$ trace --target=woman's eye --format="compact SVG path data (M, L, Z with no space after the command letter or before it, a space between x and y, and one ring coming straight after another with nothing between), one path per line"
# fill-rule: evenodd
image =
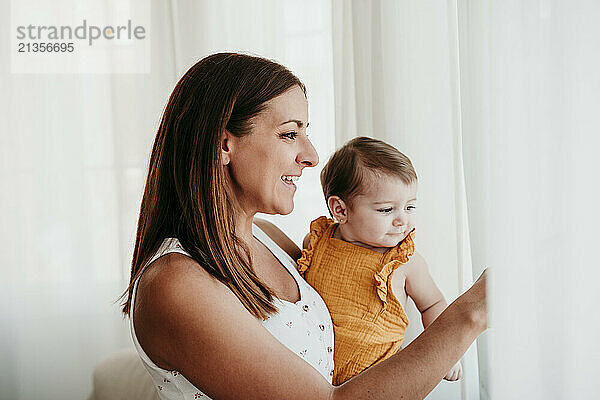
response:
M387 208L379 209L376 211L383 213L388 213L392 211L394 209L391 207Z
M287 132L289 133L282 134L281 137L282 137L294 140L297 137L298 133L296 132Z

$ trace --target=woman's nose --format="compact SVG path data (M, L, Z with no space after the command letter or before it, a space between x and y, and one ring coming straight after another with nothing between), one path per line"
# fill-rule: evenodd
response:
M308 167L313 167L317 165L319 161L318 155L314 147L310 141L306 136L303 141L299 152L296 159L298 163Z

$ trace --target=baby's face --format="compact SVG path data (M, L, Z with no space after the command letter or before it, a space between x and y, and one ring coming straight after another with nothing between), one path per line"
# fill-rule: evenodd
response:
M417 182L407 185L397 177L385 175L370 180L368 188L364 194L354 197L352 204L347 210L348 218L342 229L345 240L352 241L358 241L374 247L393 247L402 241L414 227L416 203Z

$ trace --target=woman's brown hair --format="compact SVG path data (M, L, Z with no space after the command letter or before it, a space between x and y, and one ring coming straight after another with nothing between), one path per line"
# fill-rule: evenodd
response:
M380 140L368 137L356 137L346 143L335 152L321 171L320 178L325 200L334 195L339 197L351 207L352 198L363 193L369 176L380 174L386 174L400 178L402 182L408 185L417 181L417 176L409 158L392 146Z
M251 119L265 109L266 102L297 85L305 91L304 85L284 66L263 58L233 53L219 53L204 58L189 69L177 84L168 101L156 136L151 155L149 169L141 205L129 285L122 297L127 296L122 308L124 314L129 314L134 283L166 237L178 238L183 248L210 274L229 287L251 314L263 320L278 310L273 303L273 292L257 276L253 270L247 246L236 235L233 220L232 200L228 192L221 160L221 137L226 130L239 137L247 135L252 128Z

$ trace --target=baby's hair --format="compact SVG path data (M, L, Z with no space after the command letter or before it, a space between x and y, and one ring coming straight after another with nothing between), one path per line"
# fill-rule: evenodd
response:
M321 172L320 177L325 200L332 196L338 196L350 206L352 202L352 198L363 193L370 179L382 175L390 175L398 178L408 186L417 181L416 173L409 158L392 146L380 140L367 137L356 137L345 144L333 154Z

